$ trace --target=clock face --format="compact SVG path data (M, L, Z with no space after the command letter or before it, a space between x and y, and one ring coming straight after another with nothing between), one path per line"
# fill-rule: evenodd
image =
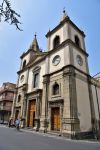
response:
M59 55L56 55L53 59L52 63L54 64L52 65L58 65L59 64L61 59Z
M81 56L79 55L76 56L77 63L81 66L83 65L83 60Z

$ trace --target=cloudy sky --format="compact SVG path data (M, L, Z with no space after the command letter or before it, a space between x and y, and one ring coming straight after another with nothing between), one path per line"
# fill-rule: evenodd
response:
M21 16L20 22L21 21L22 23L20 27L24 30L22 32L18 31L15 27L3 22L0 23L0 85L4 82L12 82L16 83L17 79L17 73L15 73L19 70L20 62L20 56L23 52L27 50L32 41L34 37L34 33L37 32L37 36L39 44L40 47L45 50L47 49L47 46L45 34L47 33L49 29L53 29L59 22L61 18L62 14L62 11L65 6L67 13L71 19L79 28L85 32L86 36L85 40L86 44L87 51L89 54L89 64L90 74L93 75L100 71L100 45L99 47L100 41L100 0L10 0L12 4L12 8L14 8ZM3 1L1 0L0 0L1 3Z

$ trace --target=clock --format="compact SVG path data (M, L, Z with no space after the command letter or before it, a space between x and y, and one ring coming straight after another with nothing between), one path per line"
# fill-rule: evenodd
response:
M81 56L79 55L76 56L77 63L81 66L83 65L83 60Z
M61 59L59 55L56 55L53 59L52 63L54 64L52 65L56 65L55 66L59 64Z

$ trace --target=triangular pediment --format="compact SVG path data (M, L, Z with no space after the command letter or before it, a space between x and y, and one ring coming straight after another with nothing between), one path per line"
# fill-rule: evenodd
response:
M30 66L40 61L42 60L40 59L45 59L46 53L42 54L37 54L33 56L30 60L28 64L28 66Z

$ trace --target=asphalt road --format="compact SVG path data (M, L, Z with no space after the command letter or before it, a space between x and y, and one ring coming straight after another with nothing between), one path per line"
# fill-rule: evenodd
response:
M100 143L90 142L80 141L70 140L59 137L50 137L52 136L37 133L33 133L24 131L19 132L14 129L15 128L9 128L11 129L4 127L0 126L0 150L100 150Z

